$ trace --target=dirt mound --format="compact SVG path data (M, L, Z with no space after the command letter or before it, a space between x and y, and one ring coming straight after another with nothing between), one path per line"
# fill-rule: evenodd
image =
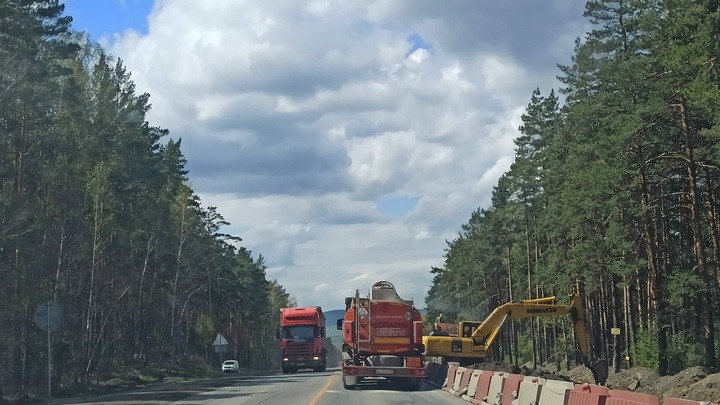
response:
M526 368L521 368L521 374L528 376L530 376L560 381L564 381L573 382L572 379L560 373L551 372L543 369L533 370Z
M493 363L487 362L485 363L478 363L467 367L467 368L491 371L497 371L509 373L514 374L521 374L521 369L517 366L513 364Z
M660 376L652 370L642 367L634 367L630 369L623 370L619 373L610 373L608 380L606 385L611 389L625 390L643 393L658 395L658 383L660 380Z
M679 398L683 398L690 386L704 379L708 376L706 370L702 367L693 367L682 371L676 375L661 377L657 384L657 391L665 397Z
M720 373L716 373L707 376L701 380L696 382L691 385L682 393L672 390L668 390L665 394L666 397L671 397L688 399L698 401L709 401L715 403L720 403Z
M566 371L560 371L558 374L565 377L569 380L578 383L594 383L594 378L590 370L584 366L578 366Z

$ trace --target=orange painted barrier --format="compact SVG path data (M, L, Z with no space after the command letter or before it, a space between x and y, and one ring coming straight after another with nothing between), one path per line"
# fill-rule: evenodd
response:
M453 365L448 367L446 383L443 385L442 389L447 391L448 389L452 389L458 368L458 366Z
M575 384L571 382L565 381L551 380L549 379L544 382L540 394L539 405L566 405L568 398L568 394L575 388Z
M610 390L606 387L596 385L582 384L576 384L574 389L569 394L568 405L605 405L610 395Z
M543 386L546 380L541 378L526 376L520 384L517 399L513 401L513 405L528 404L538 404L541 396Z
M488 391L486 399L484 399L484 402L490 405L501 405L501 399L504 385L506 378L508 374L503 372L495 372L490 381L490 385Z
M473 373L473 369L463 368L465 367L459 367L452 388L447 391L456 396L460 397L467 392L468 388L469 381L470 381Z
M480 377L484 371L480 370L473 370L468 386L467 393L461 396L461 398L469 402L471 398L474 398L478 385Z
M632 392L631 391L617 390L610 390L610 396L607 400L605 405L659 405L660 403L659 399L656 395Z
M483 371L478 380L474 396L469 398L464 398L468 401L476 405L482 404L483 400L487 395L490 387L491 380L495 373L491 371Z
M504 384L502 394L502 398L501 405L512 405L513 397L514 392L516 396L519 391L520 383L524 380L525 376L516 374L507 374Z

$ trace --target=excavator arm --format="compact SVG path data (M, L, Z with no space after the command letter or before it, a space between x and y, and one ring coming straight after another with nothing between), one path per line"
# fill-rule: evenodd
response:
M558 303L559 299L564 297L553 296L507 303L496 308L482 323L470 322L461 322L459 332L462 337L440 336L431 336L425 337L426 355L456 358L482 359L488 357L490 348L497 337L506 319L520 319L538 317L571 315L576 339L578 342L584 365L590 369L597 384L604 385L608 376L608 366L606 360L595 358L591 341L591 334L586 319L581 297L577 295L570 295L571 305L562 305ZM469 334L462 330L468 325L474 326L474 330Z
M602 359L596 358L591 342L591 334L587 322L583 305L580 296L576 295L572 297L570 310L570 314L574 329L575 337L578 342L584 366L591 370L596 383L600 385L605 385L609 372L609 367L606 359Z
M558 316L570 314L571 307L557 304L558 297L554 296L530 300L517 301L504 304L496 308L474 331L470 337L473 341L473 345L483 345L487 348L491 346L498 334L502 326L507 318L518 319L547 316Z

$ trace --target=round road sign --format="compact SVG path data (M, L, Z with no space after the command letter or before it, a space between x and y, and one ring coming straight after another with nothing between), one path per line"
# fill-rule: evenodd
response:
M34 320L37 326L43 330L52 332L58 328L61 322L63 313L62 308L56 303L52 301L50 301L39 304L34 314Z

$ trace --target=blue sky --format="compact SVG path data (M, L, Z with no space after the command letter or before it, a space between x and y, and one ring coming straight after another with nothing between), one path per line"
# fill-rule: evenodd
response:
M131 28L143 34L147 34L147 17L153 8L153 0L65 0L65 14L73 17L73 28L80 31L87 31L95 41L103 37L111 39L113 33L120 33Z
M395 196L382 196L377 202L378 209L383 212L390 214L396 217L401 217L410 212L416 205L419 200L417 197Z
M431 51L432 49L430 45L426 42L420 36L416 34L412 34L406 39L410 42L411 46L406 55L409 55L416 50L422 48Z

